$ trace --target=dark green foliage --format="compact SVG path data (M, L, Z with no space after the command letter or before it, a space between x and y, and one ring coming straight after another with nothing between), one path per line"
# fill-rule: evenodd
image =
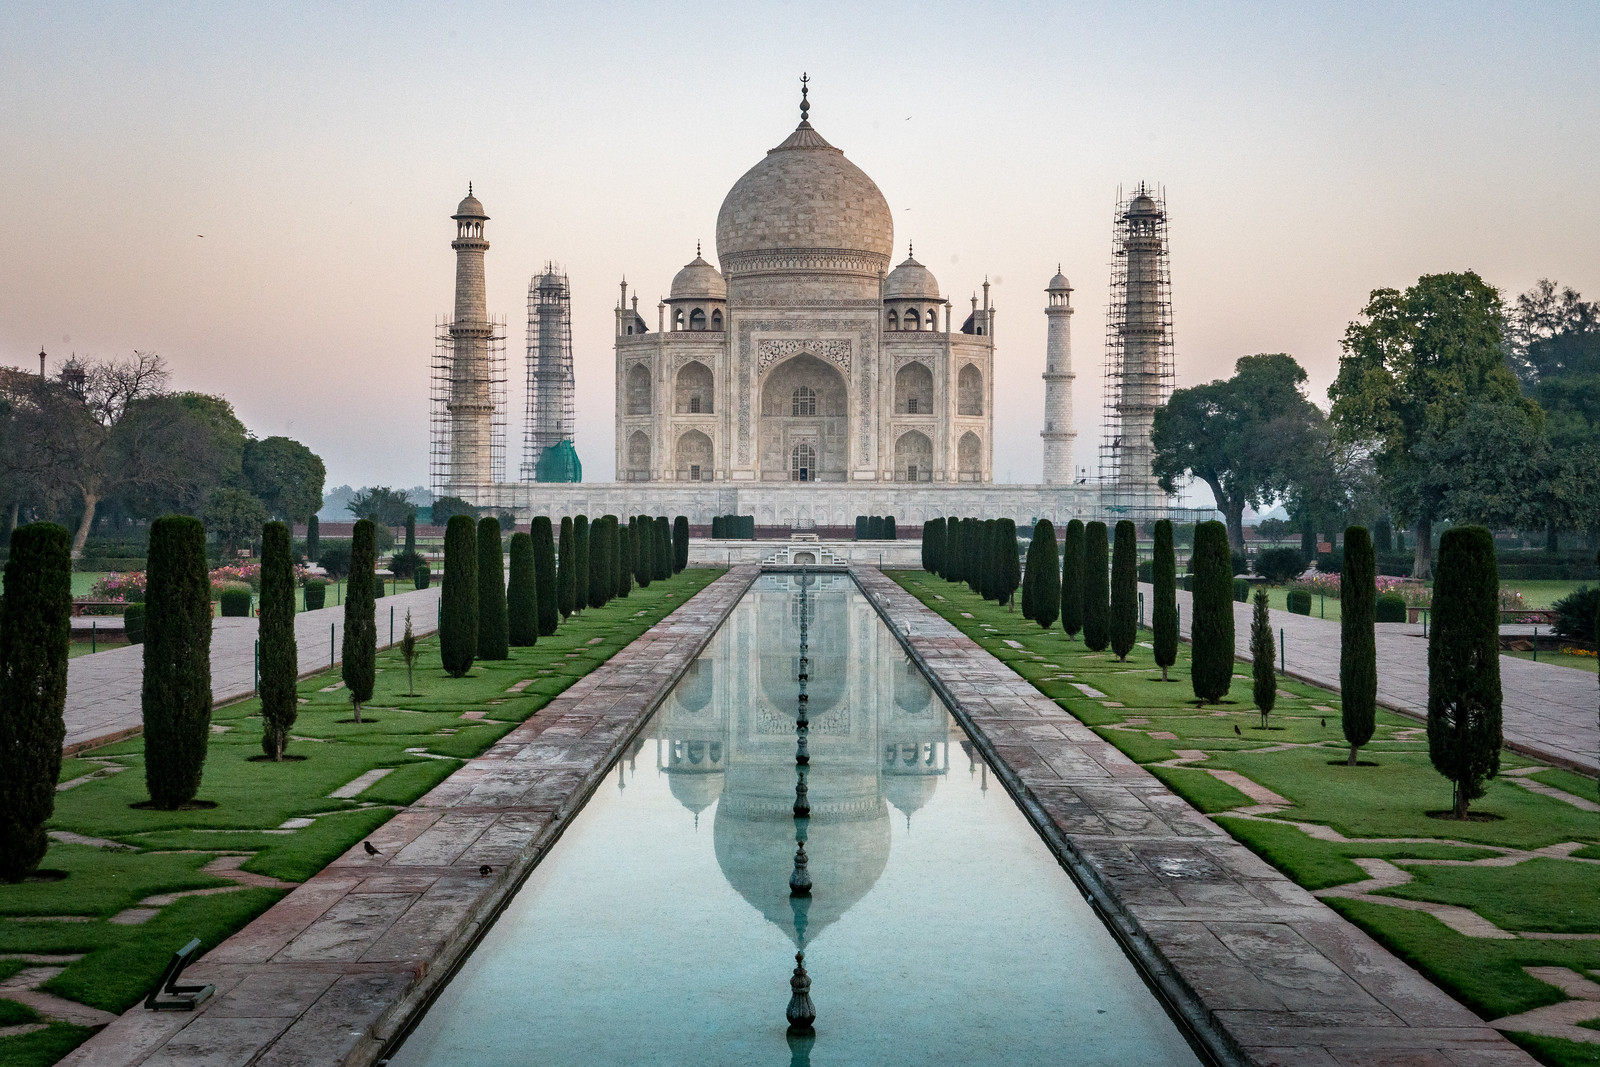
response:
M431 579L431 569L425 561L419 561L412 574L414 588L418 590L424 590L430 587Z
M538 615L538 636L550 636L556 632L561 618L559 608L557 586L558 578L552 522L547 516L535 516L531 522L531 529Z
M690 535L688 520L686 516L679 515L673 520L673 563L674 573L681 572L687 567Z
M945 525L944 549L940 574L947 582L959 582L964 580L965 540L965 528L961 519L952 517L947 519Z
M1030 563L1030 573L1033 586L1033 619L1046 629L1053 626L1059 614L1060 598L1060 577L1057 546L1053 524L1046 518L1035 523L1032 540L1037 547L1037 554Z
M1370 741L1375 730L1377 674L1374 624L1377 610L1375 555L1373 541L1364 527L1352 526L1345 530L1344 570L1341 579L1341 652L1340 667L1343 734L1350 746L1349 765L1356 765L1359 748ZM1404 603L1402 598L1400 615L1404 619Z
M1290 590L1286 595L1286 607L1289 612L1306 616L1311 615L1312 600L1310 592L1306 590Z
M220 613L221 617L231 617L244 618L250 616L253 597L251 590L246 588L223 588L219 594Z
M999 585L998 575L999 547L997 541L997 519L983 520L979 536L981 548L979 563L979 587L977 591L985 600L1000 600L997 592Z
M590 526L588 547L589 579L587 605L591 607L603 607L609 600L614 591L614 581L608 581L609 564L614 551L610 545L607 516L597 517Z
M1297 577L1305 569L1305 561L1300 551L1291 547L1275 547L1261 550L1256 557L1256 574L1270 585L1281 585Z
M314 512L309 518L307 523L306 546L306 555L309 562L317 562L319 558L320 524L317 516Z
M457 514L449 519L446 530L443 577L440 601L440 639L442 663L446 672L457 678L464 677L471 668L477 653L479 610L477 540L475 522L469 515Z
M1303 562L1308 565L1316 558L1316 536L1314 532L1308 529L1303 529L1301 535L1301 554Z
M315 578L306 580L304 588L304 598L306 611L319 610L325 606L328 583L325 579Z
M652 519L644 516L637 516L632 523L635 529L635 565L634 574L635 580L641 589L646 588L651 584L655 573L654 555L656 536L655 524Z
M1154 563L1152 559L1142 560L1138 563L1137 572L1138 581L1145 584L1153 583L1154 579Z
M351 563L351 540L329 540L321 542L318 561L329 577L339 580L349 576Z
M1600 610L1600 588L1583 586L1557 601L1553 606L1557 614L1554 630L1558 635L1594 644L1597 637L1597 614Z
M895 516L890 515L884 517L884 538L888 540L895 540L898 538L897 527Z
M156 520L150 528L146 597L146 639L144 643L142 697L146 783L154 807L170 810L192 801L199 790L209 740L212 697L210 662L212 619L205 529L197 518L173 514Z
M520 532L512 534L509 550L509 581L507 592L508 643L510 647L529 647L535 645L539 635L537 585L533 540L530 534Z
M936 543L936 538L942 539L943 527L943 519L932 519L924 521L921 542L921 566L924 571L930 573L939 573L938 551L941 546Z
M973 592L981 593L987 556L985 552L985 538L986 528L983 521L970 517L964 520L967 527L966 548L966 558L964 566L965 581Z
M16 883L35 870L49 846L45 826L53 811L65 731L64 717L70 644L71 566L69 534L64 527L40 522L13 530L4 571L4 602L0 609L0 880Z
M1006 518L995 520L993 547L995 572L994 600L1001 603L1010 601L1019 585L1021 576L1020 556L1014 519ZM889 520L892 535L893 516Z
M671 521L665 516L659 516L655 519L656 537L653 558L656 570L654 577L658 580L665 580L671 577L675 571L674 551Z
M1238 603L1246 603L1250 602L1250 584L1248 580L1240 578L1235 578L1232 582L1232 592L1233 600Z
M1383 516L1376 521L1372 533L1373 547L1376 554L1383 554L1393 551L1392 525L1388 516Z
M626 598L632 590L637 567L637 525L631 520L623 526L619 519L618 530L616 569L613 574L616 581L616 596Z
M1387 593L1377 596L1375 602L1375 622L1405 622L1408 615L1408 606L1404 597L1397 593Z
M375 539L376 523L363 518L354 524L352 542L351 571L345 594L341 673L351 701L354 721L361 722L361 705L370 700L375 683L376 659L375 581L376 551Z
M1081 520L1073 519L1067 524L1062 545L1060 620L1064 631L1069 637L1076 637L1084 626L1084 560L1085 528Z
M1214 521L1197 524L1193 562L1191 641L1191 681L1194 694L1202 704L1219 702L1230 690L1235 648L1235 631L1232 604L1232 571L1227 529L1223 523Z
M590 553L590 543L591 533L589 521L585 515L579 515L574 520L574 600L575 610L581 610L590 605L589 593L592 582L592 563Z
M1154 557L1152 561L1152 582L1153 600L1152 611L1153 653L1156 664L1161 668L1163 681L1167 680L1167 671L1176 661L1179 632L1179 623L1176 599L1176 565L1173 524L1164 518L1156 523L1154 529Z
M557 576L557 597L560 615L562 619L569 617L576 608L576 589L573 522L571 517L563 517L560 525L558 549Z
M408 555L416 555L416 538L415 534L416 520L416 514L414 509L408 511L405 520L404 553Z
M124 610L124 631L129 644L142 644L145 634L145 605L141 603L129 603Z
M1131 520L1120 520L1116 526L1112 560L1110 602L1110 647L1119 660L1125 661L1135 642L1138 626L1137 583L1137 529Z
M477 530L478 624L477 643L477 658L481 660L503 660L509 657L509 635L504 565L502 551L502 527L498 518L486 517L479 520Z
M1436 770L1454 784L1453 810L1458 818L1466 817L1470 801L1483 795L1485 779L1498 775L1501 743L1501 691L1498 637L1499 585L1492 534L1482 526L1460 526L1446 531L1440 538L1433 598L1433 624L1429 647L1429 686L1428 737L1430 758Z
M1038 538L1030 538L1021 586L1020 609L1024 618L1031 621L1035 618L1033 607L1033 588L1036 575L1036 563L1039 547Z
M261 591L259 630L259 693L263 723L262 750L272 760L283 759L290 729L297 718L297 696L298 662L294 623L296 603L289 528L281 521L265 524L262 532Z
M1277 688L1275 665L1276 651L1269 611L1269 598L1265 588L1259 588L1255 592L1251 627L1252 695L1260 716L1260 727L1267 727L1270 714L1275 707Z
M382 576L374 573L374 592L375 598L382 598L387 594L386 585L386 581ZM381 529L381 526L376 528Z
M1095 652L1105 651L1110 641L1110 602L1107 527L1103 522L1094 521L1085 525L1082 582L1084 639L1086 647Z
M860 541L869 539L869 520L867 516L859 515L855 517L854 524L855 528L854 535L855 540Z

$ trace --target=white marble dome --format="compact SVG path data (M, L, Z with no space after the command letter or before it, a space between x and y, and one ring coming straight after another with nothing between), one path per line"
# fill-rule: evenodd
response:
M938 284L930 270L912 257L906 259L887 276L884 291L884 299L901 299L938 302L942 300Z
M459 203L456 213L451 217L455 219L471 218L476 219L487 219L483 205L472 193L469 187L469 194Z
M727 300L726 284L720 272L697 253L696 258L681 269L675 276L671 284L670 300Z

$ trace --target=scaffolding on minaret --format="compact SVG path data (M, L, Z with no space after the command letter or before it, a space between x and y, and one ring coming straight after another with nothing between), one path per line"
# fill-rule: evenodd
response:
M493 482L505 482L506 462L506 324L503 316L490 318L487 342L487 359L474 368L465 361L458 367L456 357L456 342L451 316L436 319L434 352L431 367L430 398L430 482L434 496L459 495L466 474L455 470L452 456L456 454L451 406L452 397L479 394L486 383L492 406L489 440L489 472ZM470 448L461 455L468 470L477 469L480 459Z
M1170 398L1174 377L1174 340L1166 208L1163 188L1151 189L1141 182L1130 198L1118 187L1103 369L1104 439L1099 449L1099 477L1105 510L1133 518L1165 516L1173 503L1152 474L1150 432L1154 411Z
M575 430L575 386L569 281L553 263L547 262L543 272L530 280L528 292L528 317L526 339L526 400L524 438L519 480L526 482L581 482L582 471L573 442Z

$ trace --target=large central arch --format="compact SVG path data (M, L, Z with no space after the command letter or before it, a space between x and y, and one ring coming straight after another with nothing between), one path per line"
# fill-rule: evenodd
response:
M847 385L842 374L830 364L810 354L799 354L769 369L762 380L760 413L757 431L761 477L764 481L798 480L843 481L847 477L849 446ZM795 455L814 456L814 467L796 466Z

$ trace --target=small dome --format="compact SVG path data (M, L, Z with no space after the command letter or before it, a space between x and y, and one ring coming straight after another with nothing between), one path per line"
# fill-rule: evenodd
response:
M487 219L482 203L472 194L469 184L469 193L459 204L456 213L451 217L458 220L465 219Z
M1141 193L1130 202L1127 213L1130 216L1154 216L1162 213L1150 196Z
M906 259L887 276L884 291L884 299L902 299L942 301L937 281L930 271L911 256Z
M690 300L699 299L723 301L727 298L726 282L716 268L697 254L696 258L681 269L675 276L671 285L670 300Z
M1072 289L1068 280L1060 271L1058 267L1058 272L1050 281L1047 286L1047 292L1052 292L1071 291Z

